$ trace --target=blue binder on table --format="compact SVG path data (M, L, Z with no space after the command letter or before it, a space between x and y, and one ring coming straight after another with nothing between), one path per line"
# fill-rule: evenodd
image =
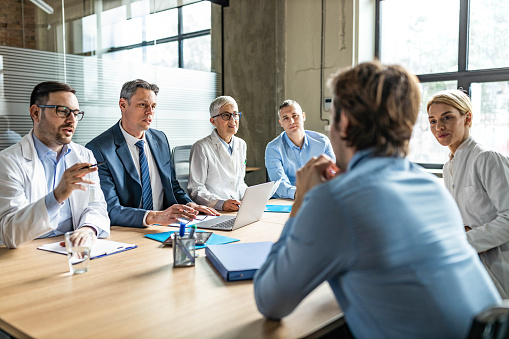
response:
M205 248L205 252L206 256L223 278L227 281L249 280L253 278L257 270L262 266L269 254L273 244L272 242L255 242L251 243L243 243L223 245L210 245Z

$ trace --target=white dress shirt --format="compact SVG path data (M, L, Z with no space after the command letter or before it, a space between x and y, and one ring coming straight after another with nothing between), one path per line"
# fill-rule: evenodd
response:
M459 147L452 158L444 166L443 176L446 187L450 191L458 205L465 225L473 229L466 233L469 242L478 253L503 298L509 297L509 158L497 152L486 148L476 142L473 138L469 136Z
M220 201L231 199L241 200L247 187L244 181L245 175L247 147L245 141L232 135L233 149L231 156L215 130L210 135L196 142L191 149L190 160L190 169L188 185L188 191L192 200L199 204L214 207Z

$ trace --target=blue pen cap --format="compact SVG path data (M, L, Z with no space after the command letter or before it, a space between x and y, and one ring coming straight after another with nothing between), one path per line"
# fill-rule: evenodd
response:
M180 237L184 237L185 233L186 223L181 221L180 222L180 226L179 233Z

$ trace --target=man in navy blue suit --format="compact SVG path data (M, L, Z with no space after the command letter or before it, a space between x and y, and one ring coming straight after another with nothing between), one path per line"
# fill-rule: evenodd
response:
M198 205L192 201L176 180L170 147L166 136L163 132L150 128L155 112L157 94L159 90L158 86L139 79L124 83L121 91L119 104L122 115L121 120L106 131L92 140L85 146L93 152L98 163L106 162L98 168L102 188L108 207L108 211L112 225L135 227L144 227L156 224L163 225L171 224L181 219L193 220L199 212L211 215L220 215L214 208Z

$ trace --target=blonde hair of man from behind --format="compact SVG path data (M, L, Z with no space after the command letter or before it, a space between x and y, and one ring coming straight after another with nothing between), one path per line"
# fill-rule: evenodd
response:
M473 117L473 108L470 99L466 93L463 90L459 89L457 90L447 90L441 91L437 93L428 101L427 106L427 112L429 112L429 109L432 104L445 104L451 106L455 108L459 111L462 116L470 112ZM470 128L472 125L472 118L468 127Z
M377 61L360 64L352 68L332 75L328 82L329 87L334 95L334 124L338 125L342 112L348 117L350 124L348 134L345 138L349 146L354 148L358 151L365 149L372 148L377 156L406 156L413 128L418 116L420 103L420 91L417 77L399 65L383 65Z
M219 112L220 108L224 106L229 104L233 105L236 111L238 111L238 106L236 101L230 96L220 96L213 100L209 108L210 117L213 117L219 114ZM232 113L234 112L229 112Z

